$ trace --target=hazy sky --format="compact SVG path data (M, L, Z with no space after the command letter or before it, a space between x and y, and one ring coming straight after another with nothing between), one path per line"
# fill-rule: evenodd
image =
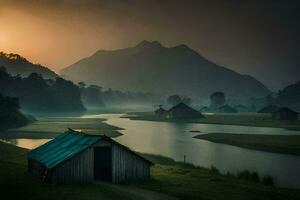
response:
M132 46L144 39L151 40L159 40L164 46L171 46L183 43L189 46L210 60L244 74L252 75L264 83L272 89L279 89L286 85L300 80L300 38L300 4L295 0L217 0L199 1L187 0L86 0L0 0L0 51L19 53L30 60L47 66L57 72L61 69L84 57L88 56L100 49L114 49Z

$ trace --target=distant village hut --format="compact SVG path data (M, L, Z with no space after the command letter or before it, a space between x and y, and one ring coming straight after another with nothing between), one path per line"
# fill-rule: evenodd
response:
M173 107L168 111L167 117L171 119L189 119L204 118L204 116L198 111L181 102Z
M235 109L239 112L249 112L252 110L250 108L244 105L240 104L235 106L234 105L234 109Z
M275 119L284 120L297 120L298 118L298 113L288 108L280 108L279 110L272 113L272 117Z
M91 183L97 181L106 181L114 183L126 182L131 180L146 179L150 179L150 166L154 164L133 151L128 148L116 142L112 139L106 136L92 135L87 135L83 133L74 131L70 129L70 130L62 134L45 144L31 151L27 154L28 162L28 169L30 173L40 178L45 182L60 183Z
M258 111L258 113L273 113L279 110L280 108L278 106L274 105L269 105L265 107Z
M211 111L209 107L205 106L203 106L200 110L200 112L210 112Z
M166 117L167 111L161 107L158 108L158 109L154 111L155 116L160 117Z
M228 105L224 105L222 106L221 106L215 110L216 112L223 113L236 113L239 111L234 108Z

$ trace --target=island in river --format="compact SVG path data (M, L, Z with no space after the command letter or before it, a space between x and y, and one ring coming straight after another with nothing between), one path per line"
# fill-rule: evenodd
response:
M300 135L264 135L244 134L240 134L218 133L210 133L208 134L201 134L194 137L195 138L209 141L217 143L227 144L240 147L245 148L263 151L277 153L289 154L296 155L300 155Z

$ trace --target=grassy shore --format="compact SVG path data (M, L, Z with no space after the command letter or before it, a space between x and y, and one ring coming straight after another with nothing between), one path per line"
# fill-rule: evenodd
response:
M52 118L40 118L35 122L21 128L13 129L1 134L5 138L29 138L33 139L38 138L36 139L45 138L52 138L65 131L69 128L71 128L75 130L79 130L89 134L105 134L110 137L116 137L122 135L118 130L122 129L105 123L104 124L105 119L93 118L88 118L66 117L54 117Z
M195 136L195 138L200 139L211 141L211 142L227 144L245 148L264 151L270 152L287 154L300 155L300 135L264 135L242 134L237 134L217 133L211 133L207 134L203 134Z
M206 118L196 119L178 120L162 118L157 117L151 112L137 112L133 113L130 113L125 117L134 120L160 121L166 122L187 123L196 123L211 124L234 125L249 126L264 127L268 127L283 128L291 130L300 130L300 120L281 120L273 119L270 114L252 113L230 113L226 114L226 113L204 114Z
M136 183L132 183L131 185L145 189L165 193L179 198L180 199L192 200L196 199L215 200L284 200L288 199L291 200L300 198L300 190L279 188L265 185L264 180L268 181L268 177L263 178L259 178L257 174L245 171L235 175L231 174L223 175L218 172L218 170L213 167L209 169L198 167L188 164L180 163L168 158L146 154L142 154L147 158L158 164L155 165L151 170L152 180ZM244 178L248 176L247 180Z
M151 173L153 177L153 180L132 184L132 185L146 189L168 194L180 198L178 199L193 200L197 199L214 200L280 200L284 200L288 199L291 200L300 198L300 191L292 189L281 189L270 186L266 186L261 183L240 179L234 176L227 176L215 173L211 170L207 169L190 167L182 165L183 166L170 166L158 165L152 168Z
M191 199L222 200L226 199L235 200L291 200L300 198L300 190L292 189L283 189L265 185L260 182L245 180L232 176L222 175L213 170L196 167L187 164L177 163L172 159L146 154L142 154L147 158L157 163L151 170L152 180L146 181L127 183L126 185L130 187L136 187L168 194L183 199ZM114 188L106 185L81 184L65 185L43 184L37 179L28 174L27 169L27 163L25 157L27 150L11 145L0 142L0 191L2 199L8 199L53 200L62 199L69 200L117 199L134 199L136 198L122 191L118 191Z

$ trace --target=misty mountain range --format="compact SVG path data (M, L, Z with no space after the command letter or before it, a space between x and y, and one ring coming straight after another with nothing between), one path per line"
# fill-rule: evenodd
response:
M100 86L100 94L108 96L107 102L114 102L114 98L118 96L121 101L132 99L140 98L144 95L137 94L149 94L148 100L155 96L145 92L150 92L158 94L162 97L171 94L179 94L188 96L199 99L208 97L211 93L218 90L225 92L228 99L240 98L241 99L254 98L264 99L270 92L265 86L250 76L242 75L215 64L207 60L185 45L182 45L170 48L163 47L159 42L152 42L144 41L134 47L111 51L100 50L90 57L81 60L62 71L62 75L74 81L84 81L89 84L93 83ZM9 74L26 77L34 72L40 74L47 79L54 79L60 76L49 69L38 64L33 64L25 58L17 54L9 54L0 52L0 67L4 66ZM286 106L299 111L299 95L300 81L284 88L275 95L274 104L280 106ZM122 93L121 91L105 90L101 91L101 87L119 89L134 91L141 91L144 93ZM8 82L4 80L2 87L7 87ZM49 80L48 84L52 85L55 82ZM87 89L98 87L90 85ZM22 79L15 77L15 81ZM16 88L22 87L19 84Z
M181 45L169 48L163 46L158 42L144 41L133 47L116 50L99 50L91 56L83 59L66 68L61 71L62 76L66 78L77 82L83 81L89 84L94 84L109 88L114 88L124 90L150 92L155 94L164 95L177 94L189 96L193 98L207 98L212 93L216 91L221 91L225 93L228 98L237 99L244 99L265 96L271 92L261 83L251 76L243 75L213 63L200 55L192 49L185 45Z

